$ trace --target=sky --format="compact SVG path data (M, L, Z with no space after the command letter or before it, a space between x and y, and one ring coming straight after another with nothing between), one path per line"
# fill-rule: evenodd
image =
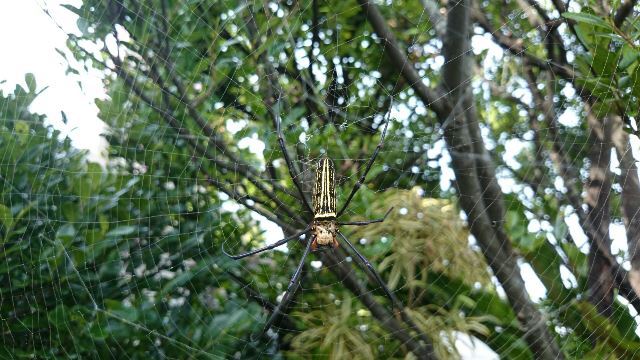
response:
M0 87L5 93L12 91L16 84L26 85L24 79L25 73L34 73L39 90L46 88L33 104L30 111L47 115L49 122L71 138L76 147L89 150L91 159L95 161L104 162L104 158L100 153L107 145L100 135L107 128L98 118L98 110L93 100L106 98L106 91L102 83L103 73L94 69L81 70L80 74L67 74L67 62L55 49L66 52L68 60L73 58L65 44L68 32L77 33L76 15L61 7L60 3L68 3L77 6L82 2L78 0L16 0L0 2L0 33L11 35L0 37L0 48L4 51L0 58L0 81L6 80ZM490 359L495 357L492 351L476 341L475 350L468 339L460 337L458 346L469 358L480 359ZM538 301L545 296L545 290L529 265L523 264L522 272L528 290L533 299ZM626 250L626 241L623 227L619 225L612 225L613 251ZM282 234L281 230L274 224L258 217L270 243L275 242ZM586 239L582 233L575 217L566 220L575 239L586 246ZM493 45L475 37L473 45L476 50ZM61 111L64 111L68 120L67 125L62 122ZM565 122L576 121L575 116L563 114L570 117ZM498 48L492 56L498 56L502 51ZM634 137L634 150L640 147ZM617 167L617 163L613 162L612 168ZM45 8L51 16L46 15ZM510 185L501 183L502 187Z
M26 86L24 79L25 73L34 73L39 91L47 87L32 105L31 112L46 114L50 123L65 134L69 135L76 147L90 150L92 160L100 161L100 151L106 144L100 135L104 130L104 125L98 118L98 109L94 103L95 98L105 98L105 90L102 84L102 73L96 70L86 72L82 71L79 75L66 74L67 64L65 60L55 49L64 51L69 59L74 58L66 48L67 31L77 33L76 15L58 5L62 2L78 6L81 2L76 0L69 1L53 0L45 1L29 0L0 1L0 35L0 48L3 54L0 58L0 81L6 80L0 87L5 93L12 92L17 83ZM65 112L68 121L66 125L62 122L61 110ZM43 9L48 9L52 17L47 16Z

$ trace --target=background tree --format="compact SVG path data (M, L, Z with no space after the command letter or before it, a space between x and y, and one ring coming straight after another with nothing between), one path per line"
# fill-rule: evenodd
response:
M82 36L70 35L69 46L80 63L105 70L109 100L98 102L101 117L109 126L109 163L105 168L90 163L26 108L36 94L35 82L3 98L2 161L2 226L6 265L1 271L3 332L6 352L52 356L258 357L266 353L292 358L319 356L448 358L459 356L453 344L464 335L482 340L502 358L635 358L640 347L635 316L640 310L640 259L637 255L640 187L633 149L640 92L637 7L633 0L618 3L494 1L294 2L86 0L80 8L67 7L78 15ZM248 341L273 309L301 255L301 244L236 262L221 255L223 241L240 251L263 244L257 214L276 224L289 236L305 227L310 218L289 174L299 174L305 192L310 192L316 160L326 153L338 162L339 204L343 204L379 140L379 128L388 112L392 119L384 149L347 215L354 220L382 216L390 204L397 205L387 222L348 234L373 261L406 309L398 313L366 272L358 270L346 248L313 254L318 263L304 268L303 283L279 328L260 343ZM547 293L541 301L531 300L521 270L531 267ZM296 170L286 166L274 125L280 117ZM625 226L628 252L613 254L610 227ZM577 114L575 124L562 119L569 113Z

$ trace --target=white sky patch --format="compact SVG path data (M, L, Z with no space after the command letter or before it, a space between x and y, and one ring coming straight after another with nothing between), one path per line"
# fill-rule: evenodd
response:
M565 222L574 241L579 250L586 254L589 250L588 239L581 227L579 221L577 214L573 213L565 218Z
M581 120L575 110L571 108L567 108L558 118L558 122L563 125L569 127L575 127L579 125L581 121Z
M563 283L565 287L570 288L574 288L578 286L578 284L577 280L574 275L565 265L561 265L560 268L560 275Z
M308 68L309 64L310 64L309 59L307 56L306 50L301 48L297 48L294 55L298 61L298 65L300 69L304 68Z
M240 205L234 201L230 200L229 200L222 202L221 209L224 211L229 212L231 213L236 212L240 209ZM220 194L225 196L220 196L221 200L223 198L228 198L228 196L227 196L223 194Z
M241 149L246 149L248 148L250 152L259 157L262 157L265 146L264 142L258 139L258 135L254 133L249 137L245 137L241 139L238 143L238 147Z
M252 217L260 223L260 227L265 231L264 235L265 239L265 243L268 245L272 244L284 238L284 234L281 228L273 222L269 221L263 216L256 213L252 212ZM286 251L288 247L284 246L281 246L275 249Z
M305 144L307 143L307 135L305 131L301 132L298 139L300 143Z
M617 156L615 148L612 148L611 151L610 161L610 165L609 167L611 172L617 175L621 174L620 164Z
M235 134L240 131L244 128L246 127L247 123L245 120L239 120L227 119L225 126L226 130L230 132L231 134Z
M50 0L46 2L28 1L14 1L0 2L0 33L12 35L0 37L0 47L5 55L0 57L0 67L3 71L0 80L7 80L0 87L5 93L12 91L17 83L25 86L24 75L32 72L35 76L38 90L48 87L33 103L30 110L47 116L49 123L71 138L75 147L89 150L91 160L100 161L100 153L106 146L106 141L99 135L105 131L105 126L98 118L98 109L94 102L95 98L104 99L107 95L102 83L103 74L96 70L85 71L79 67L80 74L66 74L67 64L64 59L55 49L59 49L66 54L68 59L74 59L70 51L66 49L67 32L79 34L76 24L77 16L59 5L65 3L70 3L74 6L79 6L81 1ZM65 112L68 121L66 125L62 122L61 110ZM42 7L48 9L55 22L44 13Z
M491 40L491 36L488 34L484 34L482 35L476 35L472 36L471 40L471 44L472 50L475 55L478 55L484 51L487 51L486 56L483 60L483 67L487 70L491 69L495 69L500 62L504 55L504 51L501 47Z
M525 283L525 287L531 298L534 302L538 302L542 300L546 297L546 289L531 266L527 263L520 263L520 271Z
M609 227L610 237L612 242L611 247L612 254L615 255L621 252L626 254L628 249L627 243L626 230L624 225L620 223L611 223Z
M456 332L455 346L463 359L486 360L498 360L499 356L489 347L483 342L474 337L473 337L461 332Z
M561 91L562 95L568 98L571 98L575 96L576 94L575 90L571 85L567 84Z

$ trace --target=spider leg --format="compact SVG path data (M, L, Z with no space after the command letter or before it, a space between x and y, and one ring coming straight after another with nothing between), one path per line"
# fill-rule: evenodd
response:
M254 338L252 335L252 341L262 338L275 322L279 319L282 312L286 310L297 288L305 261L310 251L313 238L308 241L298 266L291 279L287 289L283 296L282 301L278 304L265 324L263 329L259 336Z
M338 231L338 233L346 243L350 249L354 252L361 262L361 266L366 267L373 276L378 284L383 290L387 296L392 302L393 306L398 309L402 309L402 306L397 298L390 290L382 279L381 277L366 257L364 257L346 237L342 233Z
M279 144L289 171L289 173L297 189L307 210L311 213L313 213L313 210L303 190L303 188L299 181L298 174L296 169L292 161L284 141L284 138L281 127L281 120L279 114L274 114L274 118L278 139Z
M423 333L417 325L406 312L404 307L397 297L393 294L384 282L379 274L370 263L341 232L337 232L347 244L350 249L354 252L361 262L360 267L366 267L376 280L379 286L381 287L392 302L392 306L399 311L401 317L409 326L413 328L422 340L428 347L431 342L429 338Z
M338 213L336 217L340 217L346 209L355 194L362 185L376 158L380 150L384 144L384 141L389 123L390 109L393 104L391 104L386 121L382 134L380 141L377 146L367 164L365 170L356 183L354 187L348 197L346 201Z
M338 225L346 225L365 226L374 223L379 223L385 221L386 218L393 209L393 207L391 207L385 214L382 218L363 221L347 222L337 222Z
M310 227L309 226L304 230L291 236L287 237L272 244L261 248L244 253L236 255L232 255L228 253L225 249L226 239L222 246L222 252L229 257L235 260L241 259L255 254L275 248L290 241L291 240L297 238L302 235L308 231Z

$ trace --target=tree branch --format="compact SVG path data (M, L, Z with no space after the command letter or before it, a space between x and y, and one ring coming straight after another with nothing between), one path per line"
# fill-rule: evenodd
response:
M576 89L581 94L583 98L591 98L590 92L576 85L574 81L576 74L570 67L553 61L541 59L526 51L522 39L515 39L510 36L503 34L501 31L495 30L485 15L481 10L474 6L471 13L474 20L484 31L492 35L497 44L517 56L525 59L531 64L539 68L552 71L555 74L560 75L560 77L572 83Z
M589 290L588 296L591 303L595 306L599 313L605 316L611 316L613 312L614 293L615 279L609 259L613 259L611 252L611 240L609 235L610 217L611 180L610 168L611 152L611 122L605 117L603 122L598 121L593 113L588 113L587 118L590 131L591 149L588 155L590 161L589 178L587 185L587 191L586 202L588 206L587 219L589 226L593 230L590 239L591 250L589 254L589 268L587 277Z
M403 344L416 356L421 359L428 359L433 358L433 354L431 350L431 344L422 344L411 336L405 327L402 326L380 303L376 302L372 295L359 283L357 278L345 264L345 259L336 252L316 252L316 254L322 261L343 283L354 294L390 332L394 336ZM277 84L277 72L267 57L261 54L260 56L266 71L266 85L267 93L265 97L265 105L275 124L279 115L275 111L273 101L277 101L276 97L282 93ZM247 23L247 27L251 38L255 41L254 46L258 49L259 36L253 13L250 13ZM299 189L301 193L304 193L303 189ZM294 172L291 176L296 176Z
M444 38L446 30L446 22L444 16L440 12L440 7L437 0L419 0L429 17L429 21L433 26L437 36L440 38Z
M633 9L637 2L637 0L624 0L620 5L614 16L614 24L616 27L620 27L628 16L633 12Z
M603 245L603 241L594 241L601 238L588 219L588 214L582 207L581 191L578 187L579 174L568 159L563 148L561 139L557 131L556 115L551 102L552 96L551 86L548 81L546 85L548 94L546 99L537 87L537 82L531 68L527 68L524 73L535 104L534 109L542 111L547 129L551 134L547 137L551 140L550 156L567 190L566 197L568 204L572 206L577 215L582 229L593 244L598 245ZM610 252L608 246L597 246L590 248L592 252L598 252L600 260L605 258L621 294L640 312L640 300L637 293L632 285L633 281L627 273L617 262Z
M634 295L640 294L640 180L638 176L638 169L636 161L633 155L631 145L628 134L623 129L624 125L622 119L618 116L611 116L613 130L613 134L612 138L620 164L620 171L621 171L619 183L622 188L621 198L622 206L622 213L626 229L628 248L628 252L630 256L631 268L628 278L631 287L635 290Z
M228 149L225 143L207 122L196 108L187 99L187 95L181 82L175 75L175 67L167 57L162 59L168 68L167 76L177 89L177 94L172 93L160 78L160 75L155 66L155 63L143 55L142 56L150 67L153 73L152 77L163 93L164 94L170 94L186 106L188 113L208 138L209 142L216 148L220 150L227 157L229 157L234 166L233 170L238 172L253 184L272 201L284 209L288 208L275 193L265 187L259 174L250 166L244 163ZM273 188L295 198L295 196L275 182L271 181Z
M197 109L195 102L189 101L189 97L182 82L178 77L175 69L175 65L171 60L169 56L168 37L165 36L159 47L149 46L155 51L158 56L158 60L150 59L150 54L145 51L135 51L151 69L151 77L160 89L163 95L169 94L186 107L189 114L199 127L208 137L209 142L231 160L234 165L234 171L237 171L251 182L269 198L277 204L286 207L275 193L268 189L263 185L259 174L250 166L244 163L230 151L225 143L203 117ZM167 68L166 75L171 83L176 87L178 93L173 93L165 83L161 76L157 66L158 61L162 62ZM275 191L281 192L297 200L296 195L290 192L275 181L268 181ZM255 116L245 109L239 109L251 116ZM140 42L130 31L130 35L135 41ZM168 28L168 24L163 20L164 26ZM234 97L234 106L238 99ZM225 87L225 95L229 93ZM112 61L114 57L110 54Z
M153 100L149 98L135 82L134 78L123 69L119 64L119 60L112 57L112 60L117 60L115 69L112 69L139 98L158 113L170 126L171 128L186 139L197 153L199 158L206 158L213 161L217 165L225 169L226 163L220 161L215 157L209 155L208 149L197 143L197 142L171 113L157 106ZM250 200L257 204L261 204L263 201L251 196L241 194L226 184L219 180L217 176L213 176L207 172L206 168L200 166L200 170L205 175L208 182L233 199L237 201L249 209L263 216L269 220L274 222L284 228L292 228L287 223L283 222L277 217L268 211L247 201Z
M385 328L414 354L418 359L435 359L433 352L432 345L429 343L422 345L407 332L406 328L401 325L396 318L391 315L384 306L374 300L370 292L363 286L359 282L353 271L347 264L346 260L342 254L338 252L319 252L317 253L321 260L350 291L355 294L364 305L370 310L372 314Z
M404 51L400 50L398 42L393 34L386 24L385 20L375 4L367 0L358 0L372 27L384 43L382 45L386 54L394 65L406 79L410 86L414 89L426 106L432 110L440 117L445 117L450 110L447 106L444 100L444 95L429 88L425 85L410 61L408 59Z
M494 216L499 216L502 207L494 201L486 205L482 194L489 190L491 199L501 198L501 190L496 198L496 185L492 184L495 179L488 179L482 184L478 179L477 167L475 158L482 157L483 153L478 153L474 147L463 110L463 103L470 104L462 98L466 93L468 73L465 62L465 54L468 50L468 32L469 4L464 0L450 2L447 23L447 37L444 41L445 63L443 70L444 87L449 99L448 105L440 98L435 102L432 93L423 90L424 84L411 78L415 73L404 69L414 69L399 48L394 36L390 32L376 6L368 1L360 0L361 5L377 35L385 41L385 48L394 50L386 53L398 67L425 104L434 110L443 126L445 139L451 156L461 205L467 215L470 229L478 241L490 265L503 286L516 313L525 330L525 338L535 356L544 359L559 359L564 358L553 338L548 332L544 320L529 298L520 275L516 257L512 250L503 230L495 230L496 225L502 227L503 221L493 223L488 216L486 206L493 207Z
M272 311L275 309L276 305L272 303L268 300L261 296L259 292L251 287L251 285L239 276L230 271L226 270L225 271L233 281L237 283L245 293L249 299L256 301L258 304L268 311ZM297 327L289 315L285 313L281 315L280 323L280 327L285 329L287 331L298 331Z

